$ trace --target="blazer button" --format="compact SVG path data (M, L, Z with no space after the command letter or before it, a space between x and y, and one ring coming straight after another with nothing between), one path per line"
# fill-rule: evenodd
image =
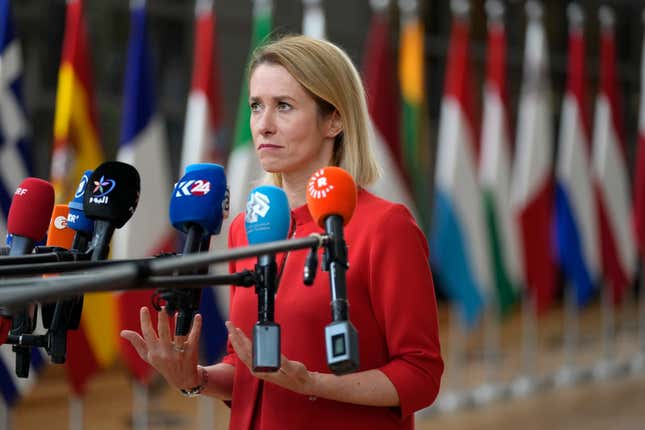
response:
M316 396L310 396L307 398L311 401L313 401L317 400L317 397Z

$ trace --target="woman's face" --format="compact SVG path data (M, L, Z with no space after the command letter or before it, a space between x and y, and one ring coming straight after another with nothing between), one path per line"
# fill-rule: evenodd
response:
M254 143L262 167L266 172L288 174L297 173L309 175L317 169L328 165L333 154L334 136L341 131L341 124L336 112L325 118L321 118L315 101L297 81L281 65L259 64L252 73L249 86L249 101L251 109L250 125Z

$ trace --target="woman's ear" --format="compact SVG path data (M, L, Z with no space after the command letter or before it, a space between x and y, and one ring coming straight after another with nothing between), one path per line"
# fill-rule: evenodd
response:
M343 125L342 120L337 110L334 110L329 116L327 122L327 132L326 137L330 138L334 138L338 135L343 131Z

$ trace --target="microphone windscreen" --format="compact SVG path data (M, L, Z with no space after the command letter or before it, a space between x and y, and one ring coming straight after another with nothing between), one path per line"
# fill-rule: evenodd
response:
M73 200L69 202L68 228L78 232L82 232L88 236L92 235L94 227L92 220L85 216L83 205L84 194L93 170L86 170L84 173L80 181L74 196Z
M326 167L319 170L312 175L308 183L306 198L308 208L315 222L323 229L326 218L331 215L337 215L342 217L345 226L350 221L355 209L357 198L357 191L355 183L353 179L349 173L343 169L338 167Z
M186 174L178 181L173 190L170 202L169 211L170 220L173 227L185 233L191 224L200 225L204 232L204 236L219 234L223 220L228 216L229 202L226 178L223 167L216 164L199 163L199 168L192 169L190 165L186 169Z
M97 167L91 175L84 193L83 208L86 216L91 219L109 221L117 228L121 228L133 215L138 203L140 188L140 178L136 168L126 163L115 161L108 161Z
M258 244L286 239L289 233L291 218L290 210L286 194L282 189L274 186L267 185L263 185L252 190L247 200L245 216L245 226L247 237L249 244Z
M69 214L68 206L63 204L56 204L53 210L47 236L47 241L46 246L52 246L70 249L73 242L75 233L73 229L68 228L68 212Z
M25 178L15 191L9 211L7 222L7 232L12 235L25 237L37 242L43 239L48 227L54 203L54 191L53 187L49 182L36 178Z

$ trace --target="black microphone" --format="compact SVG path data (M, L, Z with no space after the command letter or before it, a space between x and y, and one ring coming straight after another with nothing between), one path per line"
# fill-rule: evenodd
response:
M280 327L274 320L274 301L278 286L276 257L274 253L259 255L256 266L256 291L258 298L258 319L253 332L253 371L272 372L279 370L281 364L280 353L281 349L280 332ZM246 233L249 244L254 245L286 239L289 231L291 220L288 202L286 195L282 189L274 186L265 185L256 188L250 192L247 202L245 217L245 225Z
M314 173L310 179L307 189L307 204L313 219L320 227L324 228L329 238L325 246L323 269L329 272L331 296L332 323L325 327L325 332L328 366L336 375L359 370L358 332L349 319L349 304L347 298L346 273L349 267L343 228L350 221L356 205L357 195L356 186L351 176L339 167L327 167Z
M94 233L89 247L92 251L91 260L93 261L106 259L109 252L109 244L115 229L120 228L131 218L137 206L140 192L140 176L134 167L126 163L115 161L108 161L97 167L90 177L84 193L83 202L83 209L87 217L94 220Z
M26 178L21 183L14 194L9 211L7 223L7 230L12 237L9 255L14 256L22 255L31 253L35 243L43 239L47 229L54 204L54 190L51 184L38 178ZM2 311L11 315L12 319L12 325L9 335L18 337L31 334L35 328L37 307L34 303L14 310ZM14 345L13 350L16 354L15 372L18 377L28 378L31 359L31 347L23 345Z

